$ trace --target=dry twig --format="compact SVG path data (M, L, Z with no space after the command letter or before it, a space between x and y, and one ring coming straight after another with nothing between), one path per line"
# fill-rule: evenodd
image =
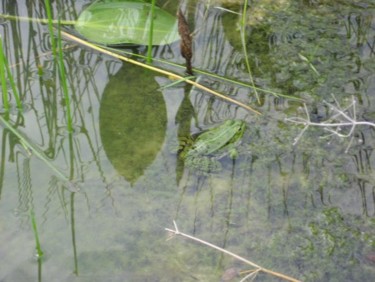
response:
M300 280L298 280L289 276L270 270L262 267L248 260L229 251L203 240L187 234L180 232L175 221L173 221L174 225L174 229L165 228L165 230L169 232L170 234L179 235L192 240L220 251L237 259L251 266L256 268L256 270L255 270L247 276L249 279L252 275L256 275L259 272L263 272L288 281L296 282L300 282ZM240 280L244 282L244 279Z
M352 97L352 101L347 107L343 108L333 95L334 104L323 101L325 105L327 105L333 114L326 120L321 122L312 122L306 104L304 104L304 111L306 115L306 118L296 117L286 118L285 121L294 123L295 124L304 125L304 127L295 139L293 145L297 144L305 132L310 126L314 126L323 127L324 130L330 133L330 134L326 136L337 136L343 138L351 137L349 144L345 152L347 153L354 138L353 133L357 125L364 125L368 126L375 127L375 123L364 121L358 121L357 118L356 101L354 97ZM341 132L343 132L343 128L349 128L349 130L346 134Z

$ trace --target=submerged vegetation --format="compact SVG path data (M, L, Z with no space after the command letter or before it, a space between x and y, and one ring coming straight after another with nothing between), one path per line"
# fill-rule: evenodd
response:
M17 3L18 10L12 8L11 1L5 1L1 9L0 66L1 100L0 121L2 137L0 161L0 199L5 203L1 207L0 231L10 227L0 238L13 242L24 257L23 235L31 231L38 264L38 280L84 274L88 279L121 281L166 280L172 281L250 279L269 280L272 275L291 281L364 281L374 279L374 184L373 159L375 116L372 106L375 97L374 4L370 1L339 0L333 1L242 0L146 1L101 0L86 4L46 0L41 7L36 0L29 6ZM162 228L175 219L194 238L209 239L214 249L229 250L242 256L238 261L188 242L164 242ZM0 251L6 260L4 279L20 280L18 268L27 264L19 257L10 257L11 247L4 245ZM171 153L168 143L187 141L178 153ZM70 260L72 270L50 267L52 263ZM27 217L19 236L17 224ZM240 261L251 264L256 270L248 270ZM186 236L175 227L172 233ZM34 275L26 270L27 281ZM46 253L50 264L43 265ZM12 219L9 211L14 211L16 220Z

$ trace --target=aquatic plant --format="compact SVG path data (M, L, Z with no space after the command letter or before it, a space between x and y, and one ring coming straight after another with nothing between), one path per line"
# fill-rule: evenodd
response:
M157 7L154 0L151 4L140 1L96 1L81 12L75 24L75 29L84 37L89 41L104 45L121 45L138 44L148 46L171 44L179 39L177 31L177 22L175 17L163 9Z
M181 9L180 7L177 14L178 20L178 31L180 35L181 38L180 43L180 49L181 55L185 58L186 62L186 73L190 75L193 75L192 65L191 64L191 60L193 55L192 46L192 38L189 26Z

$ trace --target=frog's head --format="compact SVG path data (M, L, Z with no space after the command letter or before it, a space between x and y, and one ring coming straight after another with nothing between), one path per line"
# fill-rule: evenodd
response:
M246 129L246 124L244 121L240 120L230 120L226 121L227 126L232 128L235 133L233 137L234 140L237 140L242 137L243 134Z

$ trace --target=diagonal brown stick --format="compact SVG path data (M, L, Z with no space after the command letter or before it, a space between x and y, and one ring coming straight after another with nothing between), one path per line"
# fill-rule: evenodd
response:
M203 244L220 251L233 257L243 262L256 268L257 268L257 271L261 271L285 280L293 282L301 282L301 281L291 277L262 267L248 260L229 251L203 240L187 234L180 232L175 221L173 221L175 227L174 231L173 229L165 228L165 230L169 232L174 233L174 235L179 235L200 243Z
M194 86L220 98L227 101L237 105L241 107L257 114L260 115L262 114L258 111L243 103L219 93L192 80L185 78L181 76L165 70L133 60L119 54L110 51L104 48L81 39L73 35L63 31L61 31L62 36L80 44L108 55L126 62L157 72L170 77L177 80L182 80Z

